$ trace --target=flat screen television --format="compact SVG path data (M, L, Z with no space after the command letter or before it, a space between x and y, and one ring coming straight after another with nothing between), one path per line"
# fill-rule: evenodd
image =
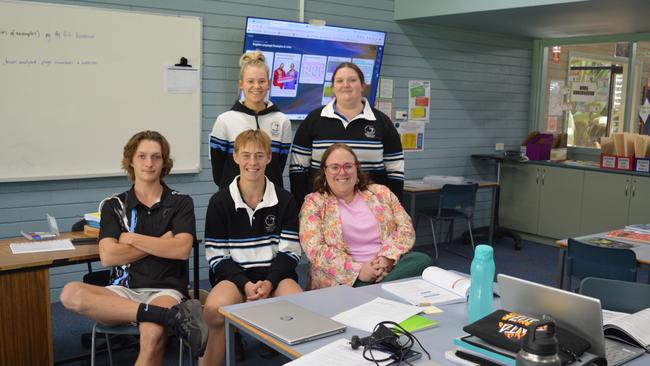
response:
M331 101L332 96L331 81L333 70L342 62L353 62L363 71L366 84L364 94L373 106L377 88L385 39L385 32L330 26L316 26L299 22L247 17L244 52L258 50L264 53L270 72L271 85L269 99L292 120L303 120L309 112Z

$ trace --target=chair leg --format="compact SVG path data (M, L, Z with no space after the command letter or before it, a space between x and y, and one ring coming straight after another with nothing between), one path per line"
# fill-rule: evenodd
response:
M435 255L435 260L439 259L438 258L438 252L437 243L434 225L434 220L430 218L431 219L429 219L432 232L433 240Z
M106 333L105 332L106 343L109 360L109 365L112 366L113 366L112 347L110 341L110 334Z
M179 338L179 366L182 366L183 364L183 342L181 338Z
M470 238L470 242L472 246L472 250L474 253L475 247L474 239L473 237L472 230L471 219L469 218L467 218L468 231Z
M94 366L95 364L96 350L96 324L94 324L93 327L91 337L91 366Z

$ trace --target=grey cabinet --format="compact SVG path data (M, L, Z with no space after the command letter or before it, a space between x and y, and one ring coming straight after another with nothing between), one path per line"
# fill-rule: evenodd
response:
M633 224L650 223L650 177L637 176L633 176L630 195L630 204L628 214L628 224Z
M583 202L581 224L581 231L583 235L622 228L626 225L644 223L650 223L650 177L638 176L601 172L586 172L583 190Z
M539 165L504 163L501 169L501 187L499 213L500 225L515 230L547 237L558 238L575 236L578 232L579 227L581 200L581 194L584 171Z
M590 171L586 171L583 187L582 204L582 215L580 223L580 233L584 235L622 228L626 225L628 213L630 190L631 175L613 173Z

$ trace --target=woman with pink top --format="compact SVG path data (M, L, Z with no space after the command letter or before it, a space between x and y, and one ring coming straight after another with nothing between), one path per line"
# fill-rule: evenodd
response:
M369 284L421 275L422 271L433 263L431 258L425 254L417 252L409 252L415 242L415 233L410 219L397 198L386 186L370 183L366 175L360 169L358 160L352 149L343 143L337 143L330 146L323 155L319 172L314 181L314 192L306 196L300 214L300 243L310 262L310 288L314 289L339 285L361 286Z

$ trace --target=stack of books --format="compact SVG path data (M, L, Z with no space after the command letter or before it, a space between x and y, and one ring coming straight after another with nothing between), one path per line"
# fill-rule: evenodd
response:
M623 229L615 230L607 233L606 237L626 242L637 243L650 244L650 224L639 224L637 225L631 225L627 226Z
M97 237L99 236L100 220L100 212L94 212L92 213L88 213L84 215L84 220L86 221L86 225L84 227L84 234L88 236Z

